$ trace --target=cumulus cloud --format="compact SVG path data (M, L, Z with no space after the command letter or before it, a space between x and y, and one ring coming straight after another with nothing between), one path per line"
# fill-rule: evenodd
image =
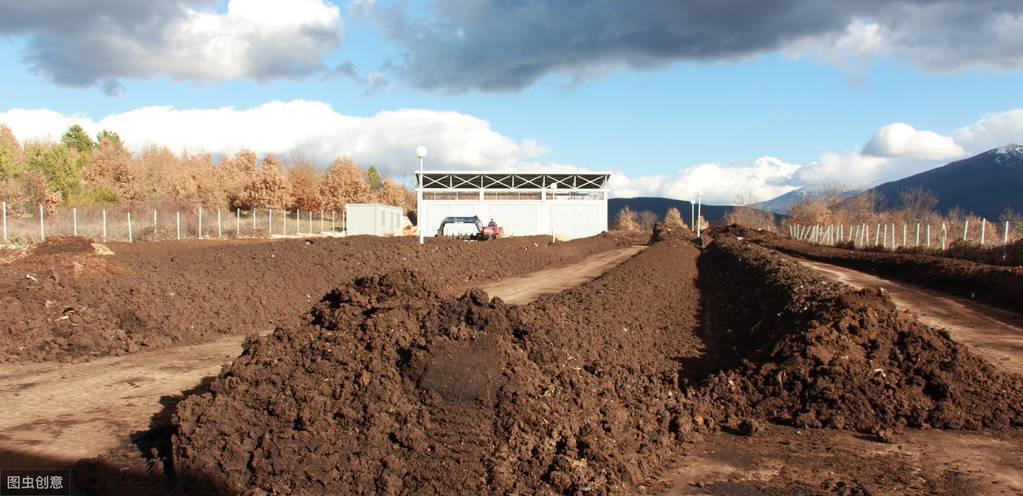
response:
M677 62L707 62L732 61L774 51L797 57L811 57L845 68L860 68L879 56L894 56L937 72L973 69L1017 70L1023 67L1023 3L1013 0L865 0L846 2L811 0L783 0L768 2L742 2L711 0L652 0L637 8L629 2L598 0L584 3L529 0L523 2L440 0L428 8L361 3L361 9L377 21L386 35L403 47L402 62L394 67L400 78L417 87L454 92L474 90L505 91L525 88L546 75L557 74L576 80L598 76L623 67L645 69Z
M620 173L613 174L610 185L614 197L650 196L683 199L695 199L698 193L702 193L705 202L715 204L731 204L741 195L757 200L764 200L781 195L797 188L792 182L794 174L800 169L801 165L788 163L776 158L764 156L747 165L725 165L713 163L700 164L682 169L670 176L656 175L631 178L626 174Z
M880 157L903 157L930 160L945 160L960 157L966 152L952 137L941 135L931 131L917 130L905 123L892 123L882 127L877 131L863 148L864 154Z
M977 153L1011 143L1023 144L1023 108L988 115L971 124L956 130L952 134L954 140L971 153Z
M223 81L240 78L263 80L279 78L297 78L324 71L323 57L341 46L343 23L338 7L323 0L229 0L223 13L215 9L222 2L207 0L146 1L128 0L101 0L94 2L71 0L34 0L29 2L3 2L0 6L0 35L25 37L27 43L22 57L36 72L60 85L80 87L96 86L113 95L124 90L117 80L123 78L143 79L158 75L191 82Z
M163 145L177 151L188 149L227 155L246 147L260 154L284 154L298 150L322 164L342 155L352 156L358 162L375 165L398 174L409 173L418 166L414 153L416 145L427 145L430 150L428 165L433 168L508 168L541 155L546 149L530 139L517 140L494 131L489 122L470 115L454 112L412 109L381 112L369 117L344 115L322 102L297 100L288 102L274 101L249 109L222 108L206 109L177 109L170 107L147 107L106 116L98 120L79 116L71 116L48 110L30 110L16 109L0 113L0 122L9 125L20 140L58 139L68 126L79 123L92 135L104 128L118 132L130 148L137 151L148 145Z

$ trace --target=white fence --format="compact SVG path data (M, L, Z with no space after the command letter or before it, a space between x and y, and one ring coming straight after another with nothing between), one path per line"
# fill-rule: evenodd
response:
M789 225L789 233L792 238L814 244L834 246L838 244L850 245L855 248L880 248L894 250L900 247L935 249L946 250L951 242L958 240L965 242L975 242L982 246L1004 246L1014 241L1010 222L1006 221L1001 225L981 219L979 227L970 225L969 221L964 222L961 237L957 231L953 232L948 222L933 226L929 224L897 224L893 223L859 224Z
M42 241L49 237L62 236L81 236L100 241L120 241L133 242L143 240L172 239L210 239L318 236L343 235L345 230L344 212L333 211L225 210L214 208L198 208L190 210L178 210L139 208L63 208L48 212L40 205L36 211L13 213L5 201L0 203L0 241L5 245L21 245Z

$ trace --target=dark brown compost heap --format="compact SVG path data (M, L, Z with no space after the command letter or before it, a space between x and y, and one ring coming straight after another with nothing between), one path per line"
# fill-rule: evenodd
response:
M1023 384L1020 377L1000 371L949 338L948 334L922 325L912 315L898 311L883 290L855 290L823 281L819 275L773 252L730 235L719 235L701 260L701 280L705 286L705 313L709 321L711 352L725 363L741 364L738 368L714 375L700 394L720 418L757 416L799 426L844 428L869 432L899 426L951 428L1004 428L1023 425Z
M279 329L272 335L250 341L241 357L212 384L210 393L186 399L176 410L173 461L179 484L198 481L190 490L208 489L210 479L219 493L268 492L284 494L458 494L615 493L646 476L679 444L679 357L696 355L693 331L696 300L680 308L665 292L694 296L696 250L687 241L660 242L593 282L524 307L508 307L475 289L458 298L444 297L419 275L405 271L365 278L332 292L315 307L308 325Z

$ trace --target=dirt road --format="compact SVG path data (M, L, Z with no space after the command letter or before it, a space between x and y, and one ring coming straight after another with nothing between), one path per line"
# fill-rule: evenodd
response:
M627 248L610 251L593 255L576 264L568 266L538 271L525 276L510 278L481 286L489 295L499 297L507 303L519 305L528 303L541 295L558 292L585 283L641 252L647 246L634 246Z
M948 329L954 339L966 345L992 363L1014 373L1023 374L1023 316L965 299L903 283L893 281L845 268L818 262L799 259L800 263L813 268L825 274L835 281L842 282L857 288L878 287L885 289L899 308L908 310L917 315L923 323L931 327Z
M51 362L0 366L0 405L4 406L0 420L0 467L38 465L41 459L54 466L69 465L78 459L97 455L115 447L129 434L147 429L152 416L163 408L163 403L198 385L202 379L219 373L221 366L240 354L243 337L231 336L214 342L99 359L85 363L65 364ZM516 304L526 303L541 295L572 287L592 279L623 262L645 248L640 246L608 251L591 256L575 264L555 269L550 269L484 286L490 294Z

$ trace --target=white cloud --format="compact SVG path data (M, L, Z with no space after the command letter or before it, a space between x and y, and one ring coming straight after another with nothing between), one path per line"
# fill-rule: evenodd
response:
M940 135L931 131L917 130L905 123L892 123L882 127L877 131L863 148L864 154L880 157L902 157L929 160L946 160L960 157L966 152L952 137Z
M612 195L618 197L657 196L684 199L693 199L702 191L704 202L718 204L732 204L739 195L749 195L757 201L764 200L783 194L797 188L791 182L795 173L802 167L797 164L787 163L777 158L765 156L757 159L752 164L732 166L713 163L700 164L680 170L669 176L654 175L630 178L624 174L615 174L611 181Z
M988 115L969 125L956 130L952 133L953 139L972 154L977 153L1011 143L1023 144L1023 108Z
M370 117L345 116L322 102L296 100L286 102L274 101L249 109L240 110L229 107L210 109L175 109L171 107L146 107L122 113L109 115L98 120L77 116L69 116L48 110L11 110L0 114L0 123L6 123L20 140L41 139L58 139L70 124L81 124L91 135L104 128L118 132L129 147L136 151L150 144L165 145L173 150L200 149L219 154L231 154L246 146L260 154L284 154L298 149L323 164L340 155L349 155L361 163L377 165L397 173L408 173L418 166L413 150L420 144L429 146L428 166L434 168L508 168L544 153L544 148L531 140L515 140L493 130L487 121L463 113L413 109L380 112Z

